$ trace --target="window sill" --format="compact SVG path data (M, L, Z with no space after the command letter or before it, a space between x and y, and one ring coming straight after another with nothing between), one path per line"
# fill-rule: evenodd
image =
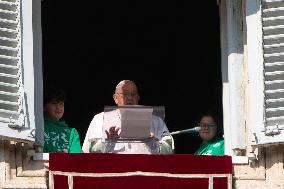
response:
M35 153L33 156L33 160L38 161L49 161L49 153Z
M232 161L233 165L234 165L247 164L245 165L249 164L249 162L248 157L244 156L232 156ZM33 156L33 160L38 161L49 161L49 153L35 153Z
M243 164L248 165L249 163L248 157L244 156L232 156L232 164L235 165L245 165Z

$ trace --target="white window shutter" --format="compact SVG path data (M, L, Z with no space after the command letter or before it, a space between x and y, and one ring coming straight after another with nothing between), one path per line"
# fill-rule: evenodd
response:
M260 130L256 134L256 144L269 144L280 143L284 142L284 0L263 0L261 5L262 11L261 10L262 24L263 58L264 65L263 66L264 74L263 72L264 84L264 118L263 120L264 124L264 128Z
M33 100L34 96L34 90L33 85L34 81L33 72L33 63L32 16L32 0L2 0L0 3L0 137L5 139L6 138L13 140L30 141L35 141L35 125L34 102Z

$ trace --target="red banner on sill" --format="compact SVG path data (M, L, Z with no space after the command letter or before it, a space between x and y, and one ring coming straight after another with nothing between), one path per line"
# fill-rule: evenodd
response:
M232 160L230 156L206 156L186 154L161 155L123 154L91 154L93 153L83 154L50 153L49 160L50 171L54 176L54 188L67 188L71 184L73 188L97 188L101 189L106 188L172 188L195 188L200 189L212 187L220 189L227 189L231 186L232 164Z

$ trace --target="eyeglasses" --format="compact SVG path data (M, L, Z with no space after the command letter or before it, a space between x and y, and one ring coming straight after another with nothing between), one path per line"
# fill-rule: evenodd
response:
M214 128L218 125L211 123L213 124L206 124L200 123L197 125L203 129L207 127L210 128Z
M130 93L126 92L128 93L115 93L126 97L131 97L129 96L134 97L138 96L138 93Z

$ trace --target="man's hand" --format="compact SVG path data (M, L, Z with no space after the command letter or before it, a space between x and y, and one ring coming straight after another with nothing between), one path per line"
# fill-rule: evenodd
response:
M109 131L105 130L105 132L107 136L107 138L112 139L118 139L120 137L118 133L120 129L121 128L115 128L117 127L113 126L109 128Z

